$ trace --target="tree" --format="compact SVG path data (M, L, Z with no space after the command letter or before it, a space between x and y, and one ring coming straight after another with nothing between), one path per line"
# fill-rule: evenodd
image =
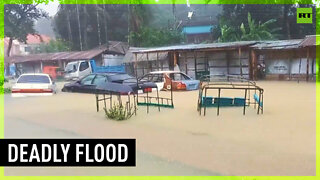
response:
M69 41L71 46L71 50L80 50L80 36L81 38L81 42L83 45L83 50L91 49L99 45L99 35L101 44L105 44L107 40L120 41L126 41L126 37L128 34L127 11L127 5L117 4L105 4L107 5L99 4L98 5L88 4L78 5L79 17L80 24L78 23L77 12L76 5L70 4L61 4L55 17L54 16L55 31L58 37L66 41ZM100 28L97 26L99 21ZM79 24L81 30L79 33Z
M272 40L276 39L277 35L277 31L281 30L281 28L272 28L274 29L269 28L270 26L271 25L277 21L275 19L271 19L263 23L259 22L257 25L255 22L251 17L251 15L252 14L248 13L248 27L246 31L246 29L243 23L242 23L240 27L241 33L241 40Z
M60 52L69 51L71 50L70 45L71 44L63 40L59 39L56 40L51 40L49 43L45 44L41 44L38 49L37 49L35 53L45 53Z
M130 42L135 45L133 46L142 47L150 47L161 46L177 44L183 42L184 38L182 34L177 30L173 30L166 28L158 29L146 27L141 27L139 31L137 32L131 32L129 38L130 36Z
M243 41L258 40L272 40L276 39L278 35L276 33L282 28L270 28L271 25L277 21L274 19L267 20L266 22L262 23L260 22L256 23L252 18L250 13L248 13L247 17L247 21L246 23L242 22L240 26L232 26L224 24L220 25L220 36L218 37L218 41L221 42ZM243 25L247 23L247 26Z
M269 27L272 28L281 27L281 31L279 31L279 39L292 39L303 38L307 35L311 34L315 34L315 29L316 23L310 24L296 24L296 9L300 7L309 7L313 9L315 13L315 6L311 0L288 0L287 2L292 4L275 4L278 0L267 0L267 4L226 4L222 5L223 10L219 17L219 18L224 20L227 25L231 26L240 26L242 22L245 22L244 25L247 26L246 18L249 11L251 13L252 19L254 19L258 22L265 22L271 19L275 19L278 20ZM313 21L316 22L315 16L313 16ZM221 4L223 4L225 0L221 0Z
M15 39L20 40L18 41L26 42L26 38L28 34L33 34L35 33L34 26L34 21L38 19L43 17L47 17L47 14L43 11L42 10L37 8L37 4L8 4L4 5L4 35L5 37L9 37L9 43L6 55L10 57L10 53L12 45L12 41Z

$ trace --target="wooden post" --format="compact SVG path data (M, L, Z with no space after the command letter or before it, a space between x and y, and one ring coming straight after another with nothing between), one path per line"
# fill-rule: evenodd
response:
M188 76L188 68L187 64L188 64L187 58L187 54L188 53L184 52L184 56L185 66L185 71Z
M136 77L138 77L137 64L137 53L135 53L135 64L134 65L135 69Z
M197 79L197 52L194 51L194 64L195 68L194 66L195 75L195 79Z
M291 66L292 64L292 59L290 57L289 62L289 80L293 79L292 78L292 74L291 72L292 70Z
M175 52L173 52L174 60L173 66L175 67L177 64L177 53Z
M44 62L40 61L40 70L41 72L40 73L44 72L43 71L43 63Z
M156 52L156 57L157 67L158 72L159 70L159 61L158 52Z
M251 63L249 71L251 76L250 79L255 80L257 79L257 55L255 51L253 50L251 50Z
M243 74L242 69L241 54L241 48L239 47L238 51L240 66L240 75L242 78Z
M148 53L149 55L148 51L146 55L147 59L147 73L151 71L152 71L152 64L151 66L149 61L149 57Z
M230 56L228 52L226 54L227 68L227 73L229 79L230 71Z
M309 48L307 48L307 61L306 74L306 81L309 81Z

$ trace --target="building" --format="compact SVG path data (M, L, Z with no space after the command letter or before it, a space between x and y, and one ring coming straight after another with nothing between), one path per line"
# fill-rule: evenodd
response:
M93 49L85 51L60 52L52 53L46 53L23 55L18 55L7 57L6 56L5 61L15 65L17 69L18 73L38 73L43 71L43 66L54 66L59 67L63 70L68 62L82 60L89 60L94 59L97 65L104 65L107 60L105 57L109 58L121 56L123 57L128 49L127 43L123 42L113 41L109 41L109 45L103 45Z
M10 56L20 55L24 55L33 54L39 50L39 46L43 44L49 43L51 40L52 39L48 36L44 35L28 34L25 43L17 40L13 40L12 45L10 52ZM7 52L6 54L9 44L9 39L10 38L6 37L4 39L4 48L5 56L7 56Z
M261 79L290 80L296 79L315 80L316 70L316 47L319 47L315 40L317 36L308 36L304 39L269 41L246 41L223 43L197 44L193 44L152 48L138 48L129 50L130 54L125 55L125 61L128 67L131 63L135 75L140 76L148 72L155 70L181 70L193 78L198 79L204 75L238 75L252 80ZM161 67L161 64L166 65Z
M186 41L187 44L194 43L198 44L200 43L207 42L211 42L213 41L213 37L212 32L214 28L216 28L215 22L211 16L202 16L204 17L199 16L195 16L190 19L183 21L181 25L181 30L185 37Z

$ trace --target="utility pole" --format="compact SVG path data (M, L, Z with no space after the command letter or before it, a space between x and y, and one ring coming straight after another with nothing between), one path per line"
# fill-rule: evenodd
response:
M128 18L127 16L128 20L127 19L128 23L128 35L127 38L128 36L127 40L129 45L130 45L130 36L129 38L130 34L130 16L131 12L130 8L130 4L127 5L128 11Z
M78 26L79 35L80 47L81 52L83 48L82 45L81 30L80 19L78 4L76 4L76 5L77 14Z
M100 29L99 16L98 7L99 9L98 4L96 4L96 10L97 24L98 38L98 42L100 47L101 45L101 40Z
M105 31L105 42L107 46L108 48L109 46L108 41L107 26L107 21L106 10L106 6L107 5L103 4L104 9L103 12L104 19Z

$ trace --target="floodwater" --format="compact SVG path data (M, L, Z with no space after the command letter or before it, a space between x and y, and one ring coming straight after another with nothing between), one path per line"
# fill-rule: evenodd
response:
M208 108L206 116L200 116L197 111L197 105L198 91L184 92L174 92L174 109L161 108L160 113L156 107L150 107L150 112L146 114L146 107L138 107L137 115L125 121L117 121L106 119L103 110L96 112L95 96L89 94L67 93L60 92L56 95L49 97L13 98L5 96L5 137L60 137L119 138L136 138L137 156L137 167L127 170L127 168L106 171L92 168L86 172L82 170L86 168L46 168L42 175L138 175L228 175L251 176L255 175L274 176L308 176L316 174L316 83L294 82L262 81L256 83L264 89L264 114L258 116L253 106L247 108L245 116L241 107L221 108L219 117L216 114L216 108ZM37 175L39 171L33 168L5 168L5 175ZM245 92L232 90L223 90L221 97L243 97ZM216 96L217 91L209 91L207 95ZM170 92L161 92L159 96L169 96ZM38 130L47 128L51 130ZM44 135L51 132L50 136Z

